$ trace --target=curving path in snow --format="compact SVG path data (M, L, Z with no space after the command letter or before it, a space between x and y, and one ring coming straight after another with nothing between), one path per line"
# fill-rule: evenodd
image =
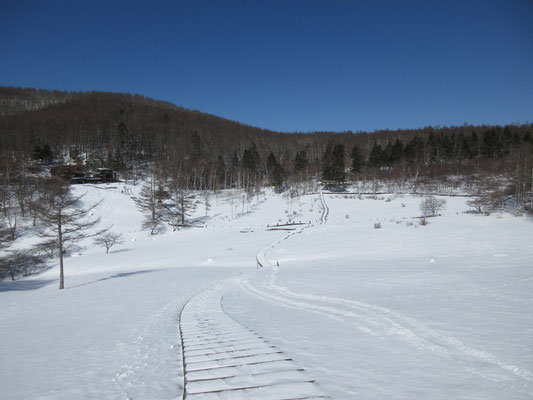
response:
M179 326L181 339L184 382L183 399L228 399L295 400L327 398L314 380L310 379L303 369L297 367L293 360L262 337L230 317L223 309L222 300L224 294L235 280L229 280L218 284L200 293L189 300L180 313Z
M270 302L282 307L303 310L331 319L348 323L356 329L367 334L377 337L394 336L406 342L415 349L425 352L429 352L446 359L454 359L467 365L491 365L500 370L502 374L487 374L482 377L488 380L499 383L507 383L513 381L520 391L533 395L533 371L509 363L487 350L470 346L457 338L440 332L430 327L423 322L389 308L363 302L336 297L322 296L304 292L297 292L276 284L279 267L268 262L269 268L265 272L262 279L249 279L244 276L238 278L239 287L248 294L264 301ZM319 226L327 223L329 208L325 202L324 195L320 192L320 198L322 214L318 222ZM263 250L262 258L267 260L267 252L273 245Z
M533 383L533 372L507 363L496 356L487 351L473 348L465 344L459 339L442 334L423 323L413 318L387 308L361 302L339 298L294 292L285 287L276 285L275 280L278 268L273 267L268 280L263 281L263 287L259 289L255 287L246 279L240 279L240 285L246 292L263 300L270 301L282 306L304 310L336 320L351 321L358 330L374 336L396 336L408 342L418 349L432 352L444 357L451 357L459 359L479 361L493 365L529 383ZM499 381L500 377L494 376L493 378Z

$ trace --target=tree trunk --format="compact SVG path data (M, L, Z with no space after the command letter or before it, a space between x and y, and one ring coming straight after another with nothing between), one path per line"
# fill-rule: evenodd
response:
M65 289L64 288L64 280L63 261L63 252L61 248L60 251L60 275L59 290Z
M64 274L63 253L63 246L62 227L61 220L59 220L58 225L58 240L60 267L60 273L59 290L65 289L64 288Z

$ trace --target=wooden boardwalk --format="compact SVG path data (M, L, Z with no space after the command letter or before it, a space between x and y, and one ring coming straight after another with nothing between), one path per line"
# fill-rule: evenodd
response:
M222 297L227 289L227 283L222 283L193 297L185 306L180 314L179 327L181 337L184 380L183 399L208 400L212 399L283 400L297 400L327 398L314 380L309 377L304 369L298 367L290 357L279 350L266 339L236 321L225 312L222 306Z

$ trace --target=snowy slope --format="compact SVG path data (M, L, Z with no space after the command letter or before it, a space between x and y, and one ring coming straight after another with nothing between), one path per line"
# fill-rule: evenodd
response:
M288 383L283 399L309 389L295 386L297 380L318 382L313 393L341 399L362 398L436 398L523 399L533 397L533 295L533 245L530 240L533 229L531 218L506 215L485 217L466 214L465 198L449 198L442 216L430 219L427 226L418 226L420 198L409 196L376 200L337 195L308 195L290 202L268 191L247 202L237 193L222 193L213 198L206 216L201 197L193 219L198 227L151 236L140 229L142 217L123 184L73 189L87 192L85 202L103 201L94 212L103 218L101 223L124 235L125 243L107 253L89 241L65 260L66 290L57 291L57 268L27 279L0 282L1 398L86 399L153 399L180 398L183 390L183 365L178 320L185 304L190 324L204 330L201 320L209 314L219 323L218 303L236 323L263 337L295 365L291 370L306 370L282 382L273 375L263 381ZM246 370L241 377L214 382L212 387L252 385L260 379ZM285 223L289 217L307 223L290 231L268 230L268 226ZM214 393L209 398L252 398L238 391ZM240 332L234 323L223 322L226 330ZM265 267L256 271L256 255ZM210 328L205 337L221 335ZM382 229L373 229L376 222L381 222Z
M242 288L247 296L244 302L240 291L228 298L229 309L238 319L271 337L281 347L289 348L300 357L300 363L321 378L322 386L337 398L432 398L525 399L533 396L533 311L533 263L532 222L530 218L505 215L487 217L464 214L464 198L450 198L443 216L431 219L428 226L420 226L408 217L418 215L419 198L398 198L391 201L344 199L339 196L325 196L330 211L327 223L294 236L267 253L268 258L281 264L242 281ZM267 320L251 317L255 314L277 316ZM372 228L375 221L381 222L382 229Z

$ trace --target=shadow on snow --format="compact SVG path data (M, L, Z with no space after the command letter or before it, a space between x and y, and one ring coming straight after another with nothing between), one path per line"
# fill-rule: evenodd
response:
M33 279L31 280L4 281L0 281L0 292L13 291L21 291L34 290L39 289L59 280L55 279Z
M99 279L89 282L81 284L70 286L66 289L71 289L75 288L89 285L113 279L127 277L135 275L149 273L158 271L158 269L154 269L150 270L145 270L135 271L131 272L119 273L103 278Z

